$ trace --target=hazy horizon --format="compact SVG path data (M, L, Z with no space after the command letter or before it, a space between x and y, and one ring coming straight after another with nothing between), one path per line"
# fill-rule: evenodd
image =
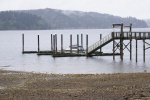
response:
M0 7L0 11L18 10L24 10L39 9L43 9L47 8L65 10L77 11L90 12L96 12L106 14L110 14L116 16L125 17L129 17L129 16L138 18L139 19L150 19L150 13L149 15L150 10L149 8L150 0L113 0L112 1L108 0L71 0L58 0L60 1L52 0L15 0L1 0Z
M49 9L60 10L67 11L71 11L84 12L88 12L86 13L90 12L99 13L101 12L90 11L86 11L72 10L65 10L61 9L49 8L41 8L33 9L35 8L31 9L27 9L13 10L6 10L0 11L0 12L7 11L15 11L28 10L34 10L45 9ZM117 16L120 17L124 18L131 17L139 19L138 17L130 16L125 16L125 17L117 15L109 14L109 15ZM146 18L148 19L140 19L141 20L146 20L150 19L150 18ZM107 14L109 13L100 13L103 14Z

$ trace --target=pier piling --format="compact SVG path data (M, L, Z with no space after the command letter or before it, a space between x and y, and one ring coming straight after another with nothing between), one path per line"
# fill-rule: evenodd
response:
M55 34L55 38L56 48L56 54L57 52L57 34Z
M40 39L38 34L38 52L40 52Z
M63 34L61 34L61 53L63 53Z
M55 55L55 35L53 35L53 52Z
M113 60L115 60L115 41L114 36L114 32L112 32L113 44Z
M130 39L130 60L132 60L132 39Z
M24 53L24 34L22 34L22 53Z
M79 54L79 34L77 34L77 54Z
M72 54L72 34L70 34L70 54Z
M88 34L86 34L86 53L88 57Z
M138 49L137 38L136 40L136 63L137 61L137 47Z
M145 38L143 41L143 60L145 63Z
M102 34L100 34L100 40L102 40ZM100 48L100 53L102 53L102 48Z
M120 57L122 61L123 59L123 24L121 24L121 28L120 41L120 55L121 53Z
M53 51L53 35L51 33L51 51Z
M83 34L81 34L81 45L83 48Z

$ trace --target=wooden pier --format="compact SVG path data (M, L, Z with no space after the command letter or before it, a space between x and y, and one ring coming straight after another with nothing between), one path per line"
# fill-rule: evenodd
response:
M150 48L150 47L146 48L145 49L145 45L146 43L149 47L150 45L150 44L146 42L146 40L150 40L150 32L132 32L132 24L129 25L131 26L123 26L123 24L113 24L113 27L118 26L119 26L121 27L121 31L119 32L113 32L101 40L100 40L94 44L89 47L88 50L87 55L90 56L94 53L99 49L103 47L109 43L113 41L113 58L115 61L115 52L118 48L120 52L120 59L123 60L123 56L124 54L123 52L126 48L130 53L130 60L132 60L132 41L133 39L136 40L136 62L137 62L138 55L137 50L138 52L138 42L137 42L138 40L142 40L143 42L143 60L145 63L145 51ZM128 32L123 32L123 27L129 27L130 31ZM126 40L130 41L129 42L128 44L124 44L126 43L122 42ZM119 40L119 43L116 42L116 40ZM130 48L127 47L130 45Z
M39 34L37 38L38 44L38 46L37 51L25 51L24 44L24 33L22 36L22 53L25 54L36 53L39 55L52 55L52 57L80 57L84 56L88 57L97 56L113 56L114 61L115 60L115 56L120 56L120 59L123 60L124 52L125 48L126 49L130 52L130 60L132 60L132 40L134 39L136 42L136 63L138 60L138 41L141 40L143 41L143 60L145 63L145 51L150 48L150 44L145 40L150 40L150 32L132 32L132 24L128 25L130 26L125 26L122 24L113 24L113 28L118 27L120 27L120 32L113 32L105 37L103 38L102 39L102 34L100 34L100 40L93 44L94 45L88 46L88 35L86 35L86 48L84 51L80 52L79 47L79 34L77 34L77 48L76 52L73 51L71 47L73 46L72 43L72 34L70 34L70 48L69 52L66 52L63 48L63 36L61 33L61 50L58 50L57 46L57 34L51 34L51 50L40 51L40 39ZM112 53L104 53L102 52L102 48L108 44L108 43L113 42L113 44ZM83 34L81 34L81 46L83 46ZM129 30L128 32L124 32L123 29L125 27L129 28ZM124 42L125 40L129 41L126 45ZM147 48L145 48L146 43L149 47ZM119 53L115 52L118 50L119 50ZM116 41L119 40L119 42Z

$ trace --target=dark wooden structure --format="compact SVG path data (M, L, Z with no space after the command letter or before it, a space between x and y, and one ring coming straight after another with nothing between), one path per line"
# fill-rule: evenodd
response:
M100 34L100 40L93 44L94 45L88 46L88 35L86 35L86 49L83 53L79 52L79 48L77 48L77 52L75 54L72 50L72 48L70 48L70 50L69 52L65 52L65 51L63 48L63 34L61 34L61 50L58 50L57 47L57 34L51 34L51 50L41 51L40 50L40 38L38 34L38 47L37 51L25 51L24 44L24 33L22 36L22 52L23 54L28 53L36 53L39 55L51 55L54 57L68 57L85 56L89 57L96 56L113 56L114 61L115 60L115 56L120 56L120 58L123 62L124 50L127 49L130 53L130 60L132 60L132 40L135 39L136 43L136 63L138 60L138 40L142 40L143 42L143 60L145 63L145 51L150 48L150 44L145 40L150 39L150 32L132 32L132 24L131 24L128 26L126 26L121 23L122 24L113 24L113 28L120 27L120 31L118 32L113 32L105 37L103 38L102 39L102 34ZM108 43L113 42L113 46L112 53L104 53L102 52L102 48L108 44ZM79 38L80 40L79 34L77 34L77 47L79 47L80 43ZM73 47L72 46L72 34L70 34L70 47ZM83 34L81 34L81 46L83 46ZM127 27L128 29L129 27L129 31L125 32L124 31L123 29ZM130 41L126 44L123 42L126 40ZM149 46L147 49L145 45L147 45ZM115 52L118 50L119 50L119 53ZM119 41L119 42L116 41L120 40Z
M132 60L132 40L135 39L136 43L136 63L138 60L138 40L142 40L143 42L143 60L145 63L145 50L149 49L150 47L147 48L145 48L145 44L149 45L150 46L150 44L145 41L146 39L150 39L150 32L132 32L132 24L128 25L130 26L125 26L122 24L113 24L113 28L117 26L120 26L121 27L121 31L119 32L113 32L101 40L100 40L94 44L89 47L88 50L87 54L88 56L92 56L96 51L109 43L113 41L113 58L115 61L116 50L119 49L120 53L120 59L123 60L123 56L124 54L123 52L126 48L130 53L130 60ZM124 32L123 29L125 27L129 27L129 32ZM129 43L127 44L126 45L123 41L125 40L129 40ZM119 40L119 43L116 42L116 40ZM130 48L127 47L130 45Z

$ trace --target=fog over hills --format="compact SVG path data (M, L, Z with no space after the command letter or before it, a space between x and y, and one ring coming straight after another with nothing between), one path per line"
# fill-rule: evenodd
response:
M150 27L150 19L145 19L146 24L147 22L148 27Z
M24 11L41 17L52 27L50 28L59 29L69 29L84 28L88 29L97 28L111 28L113 23L122 23L127 24L132 23L133 25L133 27L140 28L144 28L148 27L145 21L137 19L132 17L124 18L117 16L110 15L108 14L103 14L94 12L90 12L72 11L64 11L64 10L48 9L48 8L46 9L32 10Z
M61 10L47 8L47 9L28 10L13 11L13 12L17 13L21 13L19 14L21 17L21 14L28 14L28 18L21 20L27 20L31 16L33 20L38 19L36 20L39 22L35 24L34 23L34 27L31 27L31 26L27 28L27 27L24 29L38 29L39 26L39 29L95 29L112 28L112 24L115 23L123 23L128 25L128 24L132 23L133 25L133 27L140 28L146 28L148 27L147 23L143 20L141 20L131 17L124 18L117 16L110 15L108 14L104 14L93 12L89 12L73 11ZM16 21L14 22L19 24L21 19L19 20L10 18L11 22L11 26L15 25L12 22ZM4 26L2 25L9 19L3 19L0 17L0 26ZM27 25L26 23L27 26L32 24L29 20ZM3 14L4 13L0 12L0 16L2 16ZM17 15L15 13L15 17L16 17L19 19ZM8 21L7 23L8 27L10 24ZM11 10L9 13L13 14ZM15 27L15 29L20 29L17 27ZM22 30L25 26L21 28ZM33 17L34 14L35 18L35 19ZM35 22L35 21L32 22L36 23ZM23 23L21 23L21 24L25 24ZM9 28L12 29L14 28Z

